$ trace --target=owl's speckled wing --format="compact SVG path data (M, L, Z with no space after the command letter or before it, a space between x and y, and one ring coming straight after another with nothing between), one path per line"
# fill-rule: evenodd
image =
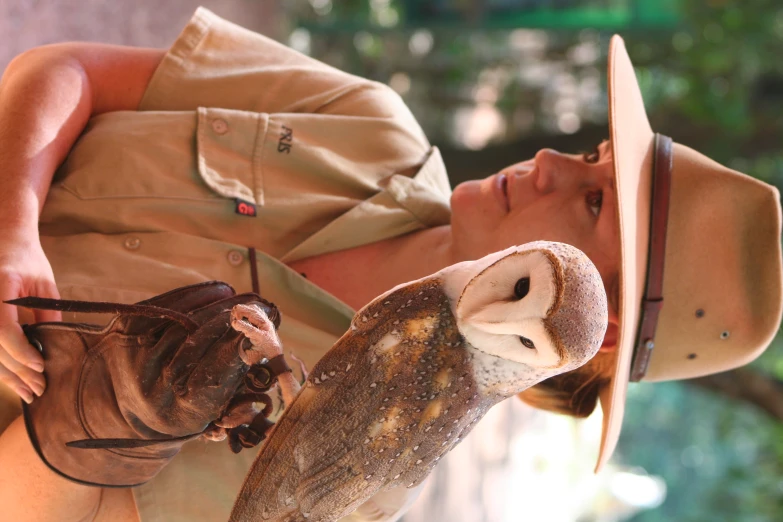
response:
M492 404L478 394L467 366L469 362L448 301L438 279L432 278L409 284L371 303L356 315L351 328L311 371L305 386L277 423L246 479L232 513L231 521L309 521L334 520L353 510L384 486L414 486L425 478L437 462L483 415Z

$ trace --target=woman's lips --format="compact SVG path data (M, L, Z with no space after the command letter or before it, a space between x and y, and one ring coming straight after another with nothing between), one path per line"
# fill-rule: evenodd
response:
M507 212L510 210L507 191L508 185L508 178L506 174L497 174L494 179L493 188L494 193L502 208Z

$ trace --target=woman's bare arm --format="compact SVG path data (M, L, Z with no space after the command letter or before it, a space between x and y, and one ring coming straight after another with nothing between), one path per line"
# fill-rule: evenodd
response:
M132 110L137 107L152 74L162 58L164 51L93 44L66 43L35 48L20 55L11 62L0 81L0 199L3 203L0 207L0 301L32 294L47 297L57 297L51 270L40 249L37 227L39 215L55 171L65 158L92 115L119 110ZM40 372L41 357L23 338L14 307L0 304L0 381L27 400L32 399L31 391L40 394L44 385ZM57 319L50 313L42 313L42 319Z
M23 420L20 416L0 437L0 503L4 519L29 522L43 522L47 521L78 522L92 520L97 512L101 494L101 488L83 486L69 481L57 475L46 467L35 452L25 431Z
M62 43L34 48L18 56L9 64L0 82L0 182L3 196L16 196L17 203L10 208L3 208L2 218L19 218L29 227L29 203L34 202L40 211L54 171L64 159L91 116L112 111L136 109L154 71L160 62L165 51L161 50L83 43Z
M13 60L0 81L0 240L0 301L31 295L58 297L51 267L41 248L38 232L38 219L55 171L65 158L91 116L110 111L136 109L164 51L93 44L68 43L46 46L27 51ZM20 418L0 436L0 507L9 520L62 521L91 519L100 504L101 490L72 483L58 476L43 464L32 449ZM40 354L28 344L22 332L15 307L0 303L0 382L29 402L44 391ZM46 312L36 314L36 320L57 320L57 315Z

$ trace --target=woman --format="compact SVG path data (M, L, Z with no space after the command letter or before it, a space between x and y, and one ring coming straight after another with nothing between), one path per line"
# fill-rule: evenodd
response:
M347 327L353 311L392 286L512 245L542 239L566 242L584 250L600 271L609 297L611 318L601 353L581 370L535 387L522 397L534 404L578 415L589 414L600 396L605 416L599 468L610 457L618 436L633 353L635 374L654 379L687 378L747 363L768 345L781 319L780 207L775 189L723 167L689 149L653 137L622 41L615 38L609 55L611 139L585 158L546 150L487 179L463 183L451 195L442 161L398 96L384 86L344 74L199 9L169 51L72 44L35 49L10 64L0 87L0 147L4 206L1 211L0 296L3 300L29 295L131 303L179 286L210 279L224 280L240 291L251 290L249 247L256 249L261 294L279 306L285 318L280 332L284 345L311 366ZM255 452L232 456L223 445L192 443L152 481L131 491L90 488L64 481L41 464L17 418L0 438L0 503L14 520L225 520ZM45 391L41 358L23 337L19 323L59 318L50 313L18 318L16 309L3 305L0 317L0 380L28 402ZM376 503L366 519L395 519L410 499L403 494L386 506ZM660 304L657 286L662 282L666 299L656 333L654 315ZM69 314L63 319L95 322L96 318ZM651 199L653 171L662 187ZM670 192L666 175L674 162Z

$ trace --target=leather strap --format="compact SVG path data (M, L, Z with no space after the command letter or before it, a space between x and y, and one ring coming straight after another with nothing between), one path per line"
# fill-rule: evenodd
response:
M292 369L288 365L285 359L283 354L278 354L267 362L265 364L271 371L273 376L277 376L283 373L292 372Z
M672 157L672 138L656 133L652 185L649 250L645 293L641 305L641 311L630 377L630 381L635 382L640 381L646 373L650 358L655 345L654 339L660 311L663 305L663 281L666 239L673 162Z
M55 310L69 312L123 314L141 316L152 318L163 318L172 320L180 324L190 332L197 330L199 325L185 314L172 310L152 305L124 304L105 302L82 301L33 297L25 297L3 302L9 304L34 309Z
M252 247L248 248L249 257L249 261L251 273L251 279L253 292L260 295L260 291L257 265L256 250Z
M112 439L108 438L104 439L83 439L66 442L65 446L83 449L119 449L147 447L163 443L167 443L185 441L198 437L204 432L200 432L183 436L163 439Z

